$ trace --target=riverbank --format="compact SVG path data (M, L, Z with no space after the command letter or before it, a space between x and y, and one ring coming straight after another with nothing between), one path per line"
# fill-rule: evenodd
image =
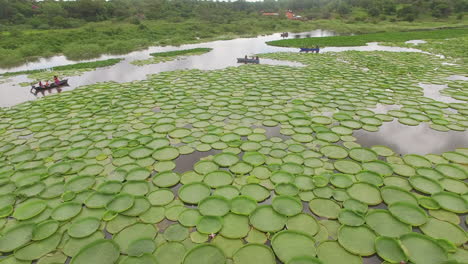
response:
M25 74L27 74L29 79L44 79L43 77L47 76L45 79L49 78L54 75L61 76L71 76L84 72L99 68L111 66L119 63L123 59L110 59L104 60L91 62L87 62L61 66L54 67L50 69L43 69L22 71L12 72L7 72L0 75L0 77L7 77Z
M61 54L72 60L79 60L96 58L103 54L124 54L151 46L178 45L255 36L259 35L285 31L300 32L322 29L331 30L339 34L354 34L397 31L405 31L421 29L431 29L445 27L458 27L468 25L468 21L451 19L436 21L418 21L412 22L398 21L394 22L388 21L383 21L375 23L355 22L340 20L328 20L300 21L263 17L242 18L227 24L215 24L193 19L175 23L161 20L155 21L149 19L138 24L133 24L122 22L108 21L88 24L79 28L54 30L31 30L3 32L0 39L0 67L9 67L18 66L26 62L36 60L40 58Z
M342 46L362 46L370 42L386 42L390 40L393 42L403 42L411 40L432 39L443 39L459 37L468 35L468 28L461 28L459 29L449 29L429 30L421 31L399 32L393 32L375 33L350 36L337 36L318 38L290 39L268 42L269 45L284 47L311 48L317 46L324 47L329 46L333 46L337 47Z

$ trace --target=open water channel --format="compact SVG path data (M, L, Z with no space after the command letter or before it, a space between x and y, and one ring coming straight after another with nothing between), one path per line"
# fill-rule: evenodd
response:
M64 87L61 91L68 91L80 86L109 81L126 82L141 80L145 79L148 74L154 74L167 71L195 69L204 70L213 70L242 65L237 63L236 58L254 54L278 52L298 52L298 48L286 48L270 46L265 42L281 39L280 33L249 38L242 38L184 45L178 47L172 46L157 46L123 55L104 55L93 60L103 60L113 58L122 58L123 60L115 65L86 72L82 75L68 78L70 86ZM452 150L456 147L467 147L468 137L468 132L440 132L431 129L425 124L415 127L406 126L394 121L395 122L384 123L378 132L357 131L354 135L360 144L367 147L374 145L386 145L392 148L397 152L401 154L413 153L417 154L440 153ZM29 92L30 87L22 87L17 84L30 81L25 74L9 78L7 82L0 83L0 107L8 107L37 98ZM196 48L203 47L213 48L210 52L197 56L191 56L168 62L138 66L131 64L132 61L150 58L150 53ZM63 56L48 57L18 67L7 69L0 69L0 73L27 70L41 69L76 63L67 59ZM377 43L368 43L368 46L354 47L323 47L320 52L338 52L350 50L361 51L423 52L415 48L407 48L382 46ZM309 32L299 33L290 33L288 38L318 37L335 36L334 32L320 29ZM439 86L424 86L424 91L427 96L440 101L445 101L452 99L439 94ZM304 66L296 62L262 59L261 64L278 65L284 65L298 67ZM57 93L54 88L50 93Z

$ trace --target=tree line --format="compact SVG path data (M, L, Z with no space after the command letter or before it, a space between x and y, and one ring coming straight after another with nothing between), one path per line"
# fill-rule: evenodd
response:
M234 1L178 0L78 0L73 1L51 0L38 1L34 0L0 0L0 25L24 25L35 29L66 28L78 27L87 22L94 22L112 19L125 20L136 23L144 19L157 20L163 19L173 23L188 19L200 19L215 23L228 23L233 20L248 16L259 16L263 12L279 12L282 19L284 11L290 9L308 19L326 19L351 16L358 20L375 19L383 20L388 19L411 21L422 16L431 16L435 18L444 18L457 13L459 19L463 18L463 13L468 11L468 0L265 0L261 2L248 2L244 0Z

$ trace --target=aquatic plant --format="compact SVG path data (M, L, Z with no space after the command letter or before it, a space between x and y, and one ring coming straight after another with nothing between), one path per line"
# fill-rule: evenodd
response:
M268 42L268 44L274 46L305 48L312 48L318 45L321 47L332 46L336 47L345 46L364 46L370 42L386 42L390 41L397 42L403 42L411 40L428 39L440 39L453 38L468 35L468 29L464 28L459 29L450 29L430 30L420 31L398 32L388 32L380 33L362 34L347 36L318 37L310 38L280 40Z
M61 66L53 67L49 69L44 69L32 70L13 72L8 72L0 74L0 77L6 77L27 74L30 79L52 79L53 75L62 76L74 76L79 75L85 72L93 70L99 68L111 66L119 63L123 59L109 59L99 61L87 62Z
M195 48L193 49L180 50L165 52L151 53L152 58L144 60L137 60L130 62L133 64L139 66L150 64L155 64L179 59L185 56L189 56L200 55L211 51L213 49L209 48Z
M165 72L131 83L99 83L0 110L0 205L0 252L8 254L0 263L20 263L38 260L42 263L63 263L70 257L72 264L103 263L145 263L222 264L228 260L240 264L276 263L276 259L288 264L305 263L363 263L362 257L374 256L391 263L439 264L450 260L464 263L468 253L463 247L468 238L459 221L466 221L467 206L468 150L462 147L439 154L400 155L390 148L381 145L362 147L352 133L361 129L376 131L387 122L395 120L408 125L426 123L439 130L465 130L468 126L467 103L447 104L425 97L418 81L449 83L446 76L466 72L464 65L443 65L444 60L426 54L377 52L346 52L323 54L302 54L288 53L266 54L261 57L301 61L306 67L246 65L213 71L194 70ZM376 114L372 110L377 104L400 105L401 109ZM467 91L464 86L454 93ZM422 233L413 232L413 227L420 229Z

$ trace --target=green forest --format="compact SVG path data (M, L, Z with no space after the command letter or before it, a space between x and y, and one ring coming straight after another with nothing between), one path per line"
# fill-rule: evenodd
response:
M300 32L321 29L333 30L340 34L386 32L466 26L465 14L468 10L468 0L277 0L266 0L262 2L231 1L171 0L89 0L62 1L48 0L43 1L27 0L0 0L0 54L0 67L12 67L42 57L64 54L68 59L75 60L96 58L102 54L123 54L153 45L174 45L240 37L246 37L270 33L288 31ZM300 19L295 20L287 19L284 13L291 9ZM264 16L263 13L278 13L278 16Z
M289 8L307 19L327 19L339 17L348 17L358 20L389 19L410 21L423 17L445 18L455 14L461 20L464 12L468 11L468 0L462 0L277 0L266 0L262 2L247 2L243 0L228 2L189 0L89 0L63 1L48 0L44 1L24 0L0 0L0 21L4 29L11 25L22 25L35 29L66 28L78 27L88 22L104 21L109 19L126 20L135 23L142 19L155 20L163 19L173 22L180 22L187 19L200 19L215 23L228 23L243 17L259 15L262 11L267 12L283 12Z

